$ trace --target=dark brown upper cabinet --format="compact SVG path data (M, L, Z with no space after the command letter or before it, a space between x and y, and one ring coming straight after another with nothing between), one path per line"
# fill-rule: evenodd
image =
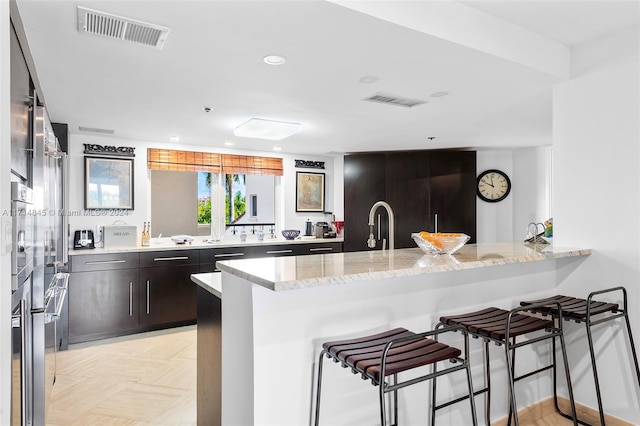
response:
M429 151L411 151L358 154L345 156L344 167L345 251L368 251L367 240L370 231L368 223L370 210L374 203L381 200L389 204L394 212L395 248L416 247L410 233L426 230L431 232L435 230L435 214L438 218L438 232L463 232L471 237L470 243L475 242L476 230L476 152L472 151L433 150ZM382 238L388 238L388 218L385 208L379 208L375 214L374 236L377 240L376 249L382 248Z

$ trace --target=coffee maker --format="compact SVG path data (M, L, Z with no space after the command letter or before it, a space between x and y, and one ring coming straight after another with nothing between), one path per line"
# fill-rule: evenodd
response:
M329 223L325 222L317 222L315 225L315 237L318 238L335 238L336 234L333 230Z

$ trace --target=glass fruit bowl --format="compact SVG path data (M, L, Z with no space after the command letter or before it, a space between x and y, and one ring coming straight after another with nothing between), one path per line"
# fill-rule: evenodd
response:
M431 233L424 231L417 233L412 233L411 236L419 247L425 252L431 254L453 254L463 246L471 238L467 235L462 233Z

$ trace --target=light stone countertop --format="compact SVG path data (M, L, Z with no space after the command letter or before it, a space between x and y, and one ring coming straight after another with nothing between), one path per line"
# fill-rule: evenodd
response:
M529 246L517 243L467 244L453 255L430 255L417 248L340 253L285 257L278 257L222 261L217 263L218 269L274 291L281 291L374 280L469 269L570 257L586 256L591 253L591 249L563 248L548 246Z
M309 244L334 243L340 243L344 242L344 238L340 237L323 239L317 238L300 238L292 240L287 240L281 237L277 238L271 238L266 236L263 241L259 241L256 236L250 235L244 243L236 236L226 238L220 241L206 242L208 236L194 236L194 241L190 244L176 244L169 238L153 238L149 246L144 246L138 245L134 247L102 248L71 250L69 252L70 256L76 255L97 254L124 253L152 251L179 250L233 247L251 246L272 245Z
M223 298L222 297L221 273L201 273L199 274L191 274L191 280L210 293L219 298Z

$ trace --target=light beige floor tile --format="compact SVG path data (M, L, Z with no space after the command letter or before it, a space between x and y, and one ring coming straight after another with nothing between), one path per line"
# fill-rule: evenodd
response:
M150 423L159 426L196 426L196 393L195 389L190 391L178 400L176 400L174 405L170 406L166 412L159 416L152 419Z
M160 377L156 381L151 382L153 385L166 386L187 390L196 389L197 366L195 360L175 358L171 362L171 367Z
M196 366L195 362L196 327L192 326L73 345L58 354L57 377L47 415L47 426L94 425L151 426L195 425L196 413Z
M194 360L194 362L197 358L197 344L195 343L191 343L193 344L190 344L179 353L176 356L176 358L181 358ZM196 341L195 337L193 340Z
M118 418L129 419L148 422L155 418L163 415L180 400L183 396L188 395L188 391L174 388L136 383L129 383L123 389L107 398L104 399L91 409L89 413Z

